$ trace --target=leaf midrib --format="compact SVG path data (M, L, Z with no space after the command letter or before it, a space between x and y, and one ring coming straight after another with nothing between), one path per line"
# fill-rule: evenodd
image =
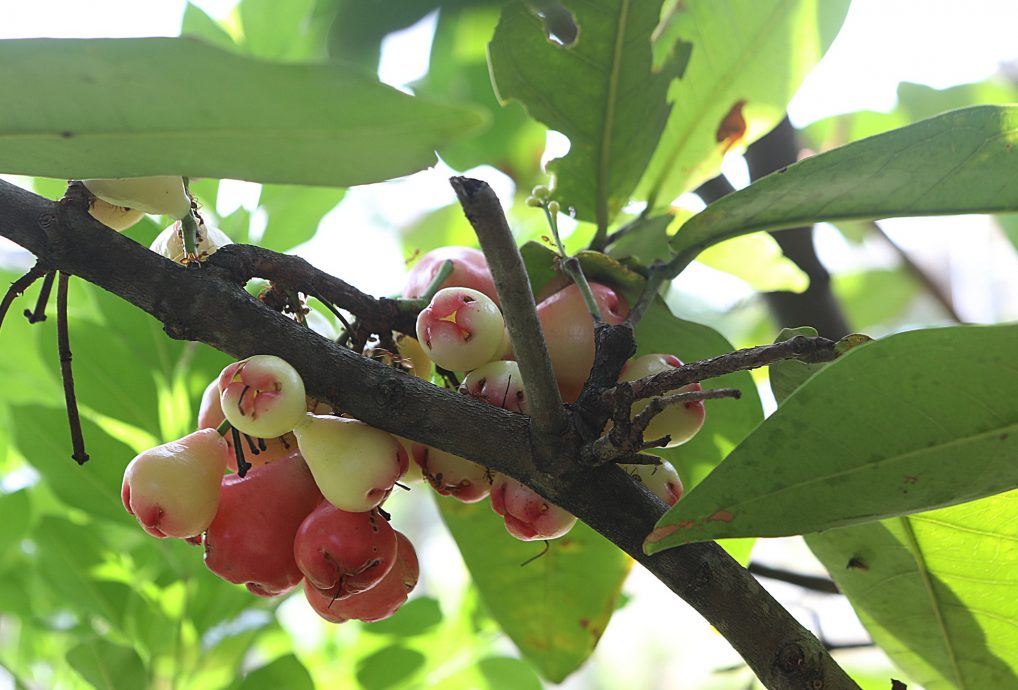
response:
M619 5L619 10L616 23L617 28L614 41L612 62L606 98L599 159L598 175L597 223L599 232L606 230L609 221L608 212L608 181L611 158L611 144L614 132L614 123L617 106L616 102L621 69L622 57L629 16L630 0L622 0Z
M1018 421L977 434L967 435L950 441L912 450L907 452L881 458L873 462L854 466L833 474L826 474L808 479L784 486L772 492L756 495L747 500L725 506L726 509L741 508L757 502L766 500L770 502L776 496L814 484L828 481L838 477L849 476L861 472L872 472L874 467L895 463L911 457L914 457L959 445L963 445L983 439L1009 432L1018 432Z
M951 664L959 690L966 690L967 686L958 662L957 654L952 643L936 592L933 585L932 579L920 546L913 530L911 522L907 517L898 518L906 539L906 546L915 561L918 573L930 602L943 643Z

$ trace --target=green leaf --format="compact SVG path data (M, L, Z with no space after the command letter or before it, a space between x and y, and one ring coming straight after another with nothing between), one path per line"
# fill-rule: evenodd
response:
M1018 106L980 106L954 111L808 158L763 178L744 189L728 195L689 220L672 239L672 248L691 259L711 244L749 232L810 225L816 222L887 217L1012 211L1018 209L1018 179L1013 174L1015 144L1018 140Z
M112 177L170 174L296 184L346 186L384 180L423 169L436 162L434 148L466 134L481 123L481 116L469 109L433 103L401 93L352 68L334 64L283 65L245 58L193 40L152 38L112 40L72 40L40 39L0 41L0 92L21 94L21 98L0 100L0 170L10 173L67 178Z
M279 60L307 57L316 52L324 52L324 45L317 51L312 50L307 41L308 18L315 4L315 0L290 0L286 2L279 2L275 0L242 0L238 8L244 35L244 46L252 55L266 59Z
M566 47L547 39L542 21L520 1L506 6L489 48L491 68L500 100L519 99L533 117L570 138L570 153L547 166L556 176L555 196L566 207L575 208L578 219L594 221L603 231L628 200L647 165L671 109L665 97L670 83L682 74L689 55L688 49L676 51L660 69L653 68L650 39L659 19L661 0L596 0L571 5L580 38Z
M647 266L655 261L667 261L673 254L669 241L668 228L676 218L669 214L650 217L640 216L620 230L621 236L608 247L608 254L617 259L633 258Z
M1018 492L1010 492L962 505L915 515L809 535L805 539L844 592L875 642L918 683L930 690L1018 687L1018 599L1013 595L1018 587Z
M560 682L579 667L590 655L615 609L620 590L631 564L628 556L584 524L579 522L566 536L548 542L548 550L540 556L544 547L540 542L520 542L507 533L502 519L485 504L464 504L450 498L438 498L439 509L445 522L457 543L473 581L489 613L516 645L525 659L543 676L553 682Z
M365 632L381 635L391 635L399 637L408 637L429 634L443 622L443 616L438 600L427 597L420 597L410 600L405 604L390 618L373 623L365 628Z
M669 89L668 98L675 106L639 189L653 207L664 204L719 173L723 153L730 148L741 149L773 128L784 116L786 107L803 79L817 63L836 34L850 4L845 0L690 0L674 3L675 10L666 17L657 40L664 50L678 37L694 45L686 74Z
M888 324L900 324L907 327L908 307L920 292L920 287L916 280L901 270L871 270L854 273L842 273L832 277L832 288L853 327L862 330L877 328L888 329Z
M1012 365L1018 326L948 328L904 333L854 349L811 377L701 484L663 516L644 548L650 554L684 543L731 536L781 536L804 533L956 504L1018 487L1018 465L1014 461L1018 439L1018 370Z
M546 130L530 118L521 104L517 102L500 105L493 90L487 62L487 45L499 18L500 8L491 3L488 7L464 7L457 12L443 6L433 40L427 77L414 85L415 93L460 103L470 103L484 109L490 118L489 126L475 135L441 148L440 152L444 161L457 170L465 170L481 165L490 165L513 177L519 185L532 184L542 173L540 160L545 146Z
M1012 214L1007 214L996 217L996 219L1002 230L1005 235L1018 252L1018 215Z
M322 218L339 204L345 194L345 190L314 188L295 186L266 185L262 188L259 203L268 215L268 222L263 236L258 242L259 246L281 252L289 250L313 237Z
M28 489L23 489L12 493L0 493L0 515L4 516L0 523L0 571L17 556L19 542L27 535L32 516Z
M67 653L66 658L71 667L97 690L116 690L124 688L143 688L148 686L148 673L143 662L135 650L97 638L77 645Z
M221 48L228 50L236 50L237 46L234 40L226 30L200 8L191 2L186 2L181 25L181 36L194 37Z
M421 652L398 645L394 645L382 649L368 656L361 660L356 673L357 679L364 690L384 690L398 685L424 666L427 658Z
M315 690L315 684L309 672L297 657L291 653L280 657L246 675L235 690L276 690L283 687L289 690Z
M112 438L89 420L82 419L83 433L91 461L80 467L71 458L71 449L65 412L58 409L33 406L11 408L11 415L17 448L33 467L38 470L47 484L65 504L80 509L93 516L114 520L126 525L130 518L122 506L120 492L123 470L134 455L131 449Z
M478 661L478 669L486 682L488 690L541 690L543 686L539 678L530 666L518 659L510 657L488 657Z
M770 234L758 232L731 239L708 248L697 257L698 261L717 270L728 273L743 280L756 291L786 291L800 293L809 288L809 278L794 262L786 257L777 242Z

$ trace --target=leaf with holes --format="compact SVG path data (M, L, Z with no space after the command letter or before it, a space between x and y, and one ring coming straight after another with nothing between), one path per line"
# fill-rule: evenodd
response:
M651 35L659 19L661 0L597 0L570 5L580 38L566 46L547 39L541 18L529 10L524 2L513 2L504 11L489 48L491 69L500 100L519 99L533 117L570 138L570 153L548 165L556 177L555 197L566 207L574 208L579 219L593 221L604 231L628 199L645 169L670 111L666 96L670 82L682 74L689 56L688 45L682 43L658 69L652 64Z
M668 50L677 37L692 44L692 54L684 77L671 85L668 97L675 104L657 148L640 185L640 195L650 200L652 207L667 205L671 200L719 173L724 152L742 148L767 132L783 118L789 102L808 72L816 65L839 30L850 3L845 0L686 0L672 4L655 36L655 52Z

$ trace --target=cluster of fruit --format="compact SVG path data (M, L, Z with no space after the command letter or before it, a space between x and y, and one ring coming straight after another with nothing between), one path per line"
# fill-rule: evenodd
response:
M468 372L460 385L460 392L511 411L527 414L525 386L506 334L495 288L484 256L479 250L448 246L425 255L411 270L403 295L408 298L422 297L439 277L443 264L452 262L452 269L417 320L417 337L427 356L438 366L451 371ZM412 454L426 478L438 492L471 503L490 496L492 508L504 518L507 531L521 540L550 539L567 533L576 519L519 482L439 449L413 443ZM578 286L570 284L547 295L536 306L559 391L566 402L576 401L594 363L594 324ZM644 434L648 440L669 436L668 447L689 441L704 424L703 402L691 402L666 408L651 421ZM673 467L665 461L658 465L625 465L621 466L671 506L682 495L682 484ZM674 355L652 354L632 359L621 372L620 381L631 381L682 365ZM624 301L611 287L594 282L589 285L605 322L620 324L629 312ZM634 416L647 406L648 401L640 401L631 408ZM701 389L696 382L682 389L682 393Z
M419 570L414 548L406 537L391 527L381 505L411 466L440 494L470 503L489 498L510 534L524 541L560 537L574 525L576 518L520 483L451 453L390 435L305 397L304 382L290 364L271 355L258 355L228 366L206 389L199 412L198 431L138 455L126 468L122 489L123 504L152 536L186 539L204 546L206 565L219 576L260 596L278 596L302 583L310 605L327 621L378 620L394 614L416 584ZM416 339L396 333L397 353L369 347L364 353L429 380L435 367L465 374L459 392L514 412L528 413L526 392L508 337L490 271L481 251L449 246L424 256L410 273L402 296L413 300L434 293L417 320ZM594 361L593 323L578 287L570 283L545 296L536 307L563 400L576 401ZM88 181L86 185L96 197L90 212L115 230L127 227L145 212L192 218L191 202L180 177ZM646 429L646 438L670 437L669 446L685 442L697 432L705 419L702 402L666 408ZM673 467L663 464L622 466L668 504L676 503L683 487ZM682 364L673 355L647 355L628 362L619 380L635 380ZM611 287L590 283L605 322L620 324L628 313L625 303ZM151 248L174 260L186 261L180 219L161 234ZM199 258L230 240L198 223ZM633 416L648 404L643 400L633 406ZM434 285L443 270L446 279ZM682 390L699 390L698 383Z

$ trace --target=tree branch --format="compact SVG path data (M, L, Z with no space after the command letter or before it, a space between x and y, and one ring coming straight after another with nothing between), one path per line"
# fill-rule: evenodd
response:
M545 436L530 428L529 418L444 390L343 348L263 305L245 292L231 272L214 265L197 270L183 268L98 223L73 204L56 204L0 180L0 233L32 252L48 266L76 275L129 301L161 321L171 337L202 341L237 358L265 352L288 360L303 377L309 394L327 401L371 425L462 456L518 479L578 517L635 558L712 623L743 657L768 688L779 690L822 687L826 690L859 690L857 686L833 660L821 644L772 598L751 575L714 543L688 545L652 556L643 555L641 544L665 509L662 503L615 465L554 476L534 471L534 446L561 444L559 436ZM578 466L579 441L571 449L570 461Z

